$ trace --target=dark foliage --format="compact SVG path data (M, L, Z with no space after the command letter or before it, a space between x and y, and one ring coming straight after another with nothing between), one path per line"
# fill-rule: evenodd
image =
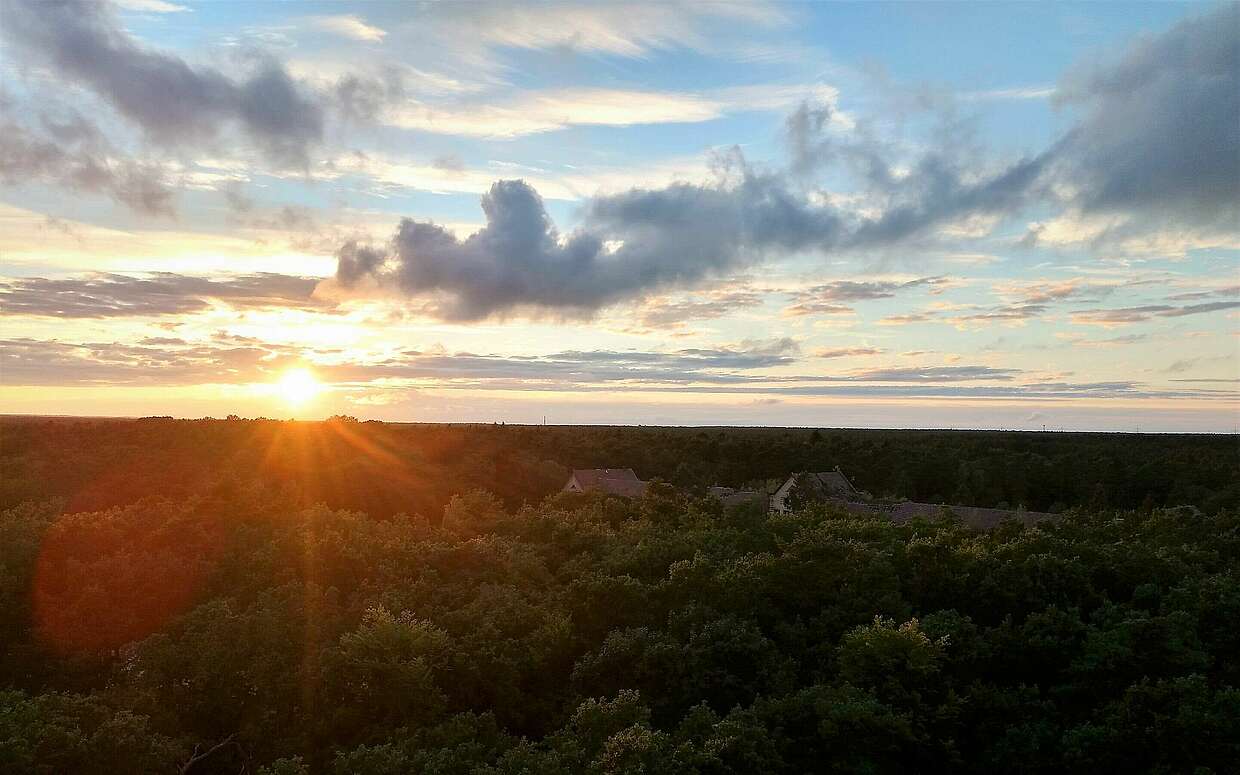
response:
M5 511L0 514L0 771L18 773L500 773L1107 772L1233 772L1240 755L1240 516L1227 499L1235 489L1235 440L1043 435L628 429L391 426L342 420L326 423L127 421L4 424ZM565 465L632 465L644 476L741 484L791 470L855 466L860 485L879 492L898 449L912 483L919 464L995 472L1005 498L1022 470L1031 508L1052 497L1071 507L1056 522L975 532L949 518L898 525L814 505L780 517L656 486L641 500L547 494ZM1077 460L1088 487L1042 491L1015 461L1036 458L1051 472ZM1149 504L1141 474L1158 454L1196 463ZM1210 508L1164 508L1195 487L1217 502ZM1088 503L1099 480L1110 504ZM702 470L676 473L677 458Z
M227 484L259 481L306 505L321 503L382 517L400 513L423 513L436 519L452 495L482 488L498 496L509 509L540 501L561 486L572 468L630 467L643 479L657 478L685 488L768 485L794 471L824 471L840 465L857 486L878 496L901 497L916 501L1058 512L1077 505L1100 509L1155 509L1191 504L1208 513L1240 506L1240 449L1234 436L935 431L390 424L339 417L320 424L266 420L72 419L0 417L0 509L31 500L65 497L70 511L92 511L133 503L151 494L177 499Z

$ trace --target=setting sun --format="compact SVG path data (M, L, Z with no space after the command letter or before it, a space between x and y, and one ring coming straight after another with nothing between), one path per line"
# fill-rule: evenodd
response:
M287 403L293 405L302 405L317 397L325 388L308 369L294 369L286 373L275 386L275 392Z

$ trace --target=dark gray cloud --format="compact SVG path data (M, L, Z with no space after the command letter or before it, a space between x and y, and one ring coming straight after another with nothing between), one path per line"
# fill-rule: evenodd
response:
M848 248L880 247L918 236L937 226L972 216L1002 216L1014 214L1026 206L1042 184L1043 176L1055 154L1053 149L1032 158L1019 160L995 175L976 178L976 171L963 160L948 154L931 153L922 158L909 175L894 180L894 190L884 211L879 217L861 223L846 242Z
M338 281L347 287L352 285L365 276L377 271L386 258L383 252L376 249L358 245L356 241L350 241L343 245L337 252L337 269L336 276Z
M373 75L350 73L341 77L334 86L332 96L337 111L346 121L362 123L376 123L386 108L403 103L413 98L407 83L407 72L395 66L383 66Z
M1226 2L1211 12L1179 23L1164 33L1139 39L1113 61L1074 68L1060 81L1057 101L1083 110L1084 116L1063 140L1055 163L1076 188L1075 204L1086 212L1138 214L1156 218L1159 226L1167 221L1236 231L1240 224L1240 5Z
M124 30L108 4L86 0L4 0L0 34L72 82L90 89L162 147L177 147L214 141L226 124L238 127L274 164L303 168L308 162L308 150L322 138L324 113L318 104L301 93L284 68L272 60L261 60L251 76L238 80L210 67L195 67L173 55L143 47Z
M204 311L215 301L239 308L275 307L326 310L333 305L312 297L319 280L315 278L263 273L224 278L207 278L160 272L138 276L103 274L69 278L19 278L0 281L0 315L16 316L20 315L65 318L95 318L173 315Z
M940 225L971 216L1013 214L1044 189L1043 177L1055 154L1055 149L999 167L998 171L984 171L979 164L979 150L971 144L969 128L954 116L950 106L936 96L924 105L940 112L943 124L933 146L904 170L897 170L897 151L877 138L863 119L848 135L828 132L832 107L803 104L785 122L790 155L789 173L794 177L805 177L836 163L851 171L875 200L881 203L881 214L860 221L843 242L844 247L859 249L881 247L918 237Z
M521 180L498 181L481 200L487 226L462 241L437 224L403 219L383 262L369 249L347 244L341 252L338 279L348 286L368 273L411 294L441 293L440 314L451 319L470 320L527 309L582 317L613 303L665 287L695 283L742 266L770 248L799 249L829 245L840 228L838 216L828 207L813 207L795 199L774 177L746 173L742 182L734 186L700 186L681 184L657 191L637 190L591 202L584 228L562 237L551 221L537 192Z
M160 165L143 163L118 152L98 132L93 125L76 115L68 124L46 119L42 121L51 139L44 139L13 122L0 122L0 180L7 185L17 185L29 182L43 182L74 190L109 195L138 212L153 215L172 215L174 191Z

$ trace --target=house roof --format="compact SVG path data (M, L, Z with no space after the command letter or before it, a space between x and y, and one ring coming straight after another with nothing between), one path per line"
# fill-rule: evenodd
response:
M602 469L587 469L573 470L572 475L583 488L597 484L600 480L640 481L631 468L604 468Z
M572 476L583 490L591 490L629 497L636 497L642 495L646 489L646 483L638 479L631 467L621 469L581 469L572 471Z
M812 472L793 475L789 481L795 481L799 485L822 496L848 497L860 494L838 468L832 471L824 472Z

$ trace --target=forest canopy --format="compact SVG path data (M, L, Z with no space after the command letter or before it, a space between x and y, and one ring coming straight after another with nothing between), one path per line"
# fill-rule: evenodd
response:
M1240 540L1234 438L772 430L393 426L342 419L324 424L241 421L4 421L4 510L0 515L0 769L6 772L391 773L1108 772L1229 772L1240 759ZM727 508L696 490L707 483L742 485L837 464L873 493L948 500L964 485L979 505L1058 506L1055 521L976 531L945 515L901 524L818 504L781 516L757 506ZM631 466L657 483L639 500L555 493L568 467Z

